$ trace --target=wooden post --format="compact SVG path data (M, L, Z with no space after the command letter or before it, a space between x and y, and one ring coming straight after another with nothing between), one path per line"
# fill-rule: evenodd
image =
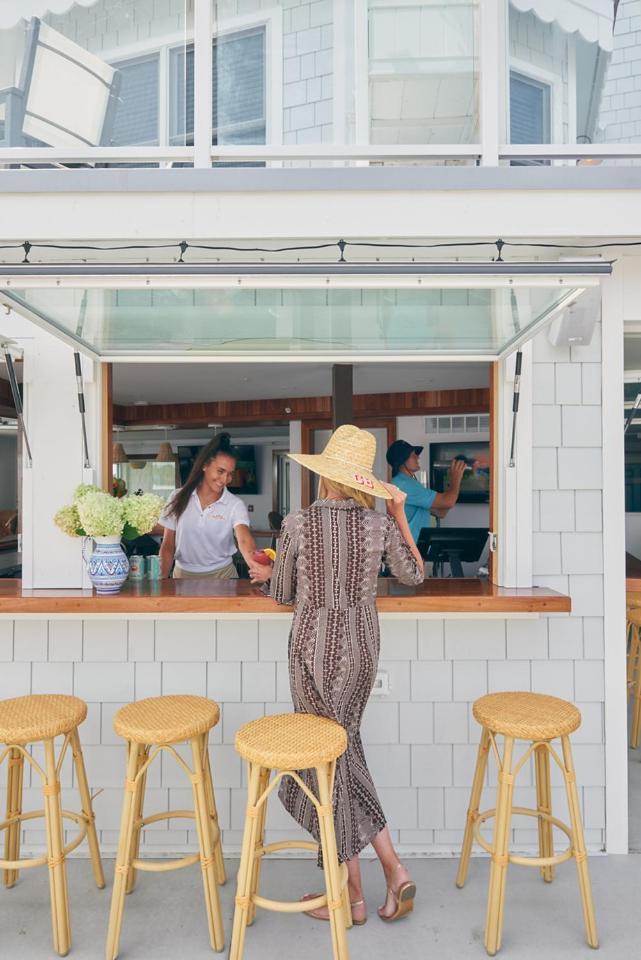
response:
M101 475L100 480L102 488L110 494L112 489L113 457L113 394L112 377L113 369L111 363L101 363L102 378L101 415Z
M333 364L332 369L332 407L333 429L345 424L353 423L353 366L349 364Z

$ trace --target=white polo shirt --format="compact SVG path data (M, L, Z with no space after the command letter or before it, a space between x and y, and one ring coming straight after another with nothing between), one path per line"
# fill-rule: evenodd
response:
M179 520L165 508L159 521L162 526L176 531L176 541L175 560L179 567L188 572L201 573L210 572L227 566L231 561L236 549L233 533L234 528L239 525L249 525L248 511L243 501L237 496L225 489L221 497L216 501L203 509L196 490L194 490L186 508Z

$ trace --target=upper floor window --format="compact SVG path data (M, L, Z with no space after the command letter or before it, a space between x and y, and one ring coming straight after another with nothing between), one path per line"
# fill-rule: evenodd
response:
M526 76L515 71L510 71L510 142L514 144L536 144L549 143L551 131L550 112L550 85Z

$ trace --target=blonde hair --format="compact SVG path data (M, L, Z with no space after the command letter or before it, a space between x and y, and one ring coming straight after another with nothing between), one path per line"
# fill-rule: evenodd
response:
M375 497L363 491L335 481L331 481L321 475L319 479L318 494L319 499L326 499L333 494L338 494L344 497L352 499L361 506L373 510L375 507Z

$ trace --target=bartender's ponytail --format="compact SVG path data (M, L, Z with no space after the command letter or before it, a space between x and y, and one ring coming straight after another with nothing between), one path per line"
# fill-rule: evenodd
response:
M238 460L238 452L231 444L230 434L223 432L214 437L199 453L193 464L186 482L173 496L169 505L169 512L178 520L184 512L194 491L199 485L202 479L203 468L207 466L218 454L222 453L236 461Z

